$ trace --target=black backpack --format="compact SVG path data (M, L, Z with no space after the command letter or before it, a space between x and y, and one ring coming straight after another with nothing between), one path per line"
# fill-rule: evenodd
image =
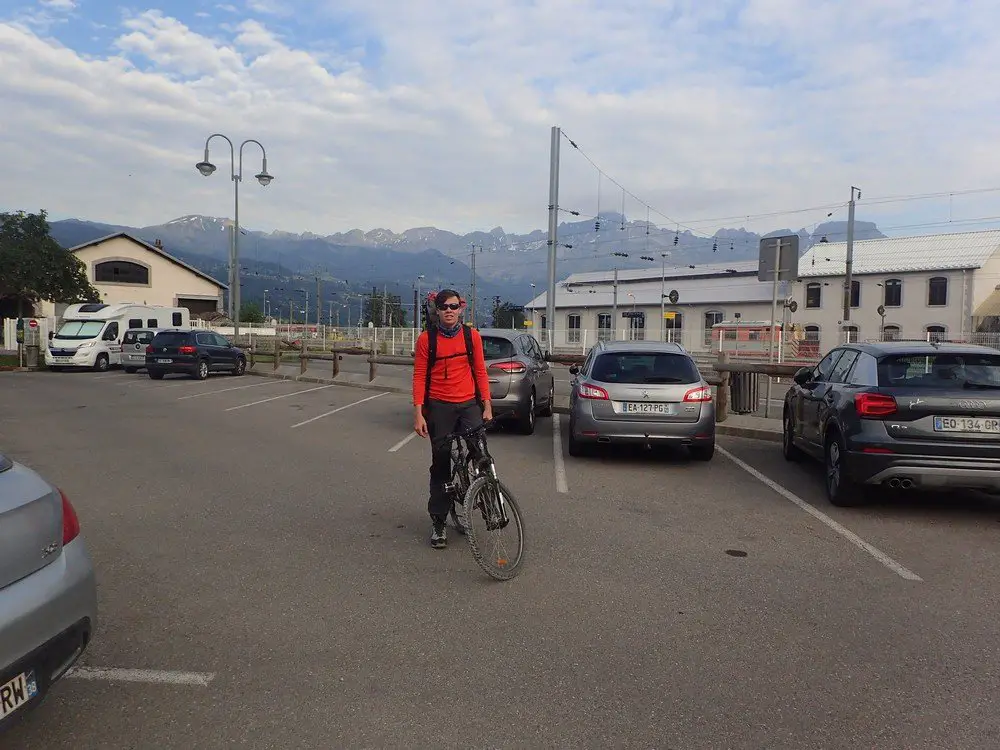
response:
M425 403L429 399L432 369L437 359L436 351L438 330L436 324L432 323L428 328L428 358L425 388ZM472 328L466 324L462 322L462 330L466 351L475 388L475 395L477 403L482 406L483 400L475 374L475 369L473 351ZM447 356L456 357L461 356L461 353Z

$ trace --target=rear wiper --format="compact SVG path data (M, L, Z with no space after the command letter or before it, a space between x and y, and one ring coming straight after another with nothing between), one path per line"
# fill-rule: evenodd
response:
M963 388L972 389L1000 389L1000 384L980 383L966 380L963 384Z

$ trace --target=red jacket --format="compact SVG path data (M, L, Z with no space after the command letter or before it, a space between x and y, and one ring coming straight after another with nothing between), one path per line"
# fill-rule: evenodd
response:
M449 338L437 332L436 360L431 373L429 399L454 403L469 401L475 399L475 381L479 383L480 396L485 400L490 400L490 391L481 336L477 330L472 329L471 333L475 371L470 368L463 335L460 330L456 336ZM425 393L429 346L429 334L425 331L419 335L415 349L412 389L414 405L424 405L429 396Z

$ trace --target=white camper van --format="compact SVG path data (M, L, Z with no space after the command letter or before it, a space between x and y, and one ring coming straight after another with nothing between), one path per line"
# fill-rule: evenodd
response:
M130 303L111 304L95 303L70 305L63 314L61 326L50 339L45 350L45 362L49 369L56 370L67 368L89 368L101 371L121 364L121 346L124 333L131 328L190 328L190 314L187 308L139 305Z

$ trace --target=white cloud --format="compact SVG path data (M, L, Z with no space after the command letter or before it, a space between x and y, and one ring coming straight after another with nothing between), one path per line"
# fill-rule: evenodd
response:
M128 224L155 223L188 213L231 214L231 187L219 174L204 180L193 170L207 136L215 131L263 141L275 182L265 190L247 180L241 193L241 221L251 227L318 231L428 225L462 231L501 224L510 232L546 226L549 129L555 123L626 187L672 217L688 222L704 217L737 216L846 201L851 183L873 197L993 185L1000 166L992 126L1000 107L992 80L1000 52L988 37L1000 16L1000 7L986 0L891 1L863 4L847 15L834 0L728 0L712 4L687 0L619 0L615 2L441 0L430 2L339 0L318 20L292 4L268 3L285 14L281 27L248 19L205 36L161 11L126 16L114 45L103 57L84 56L20 24L0 22L0 97L6 104L0 153L8 178L0 192L0 204ZM564 140L561 205L591 214L596 209L597 175ZM826 210L750 222L749 229L797 228L824 219ZM300 14L327 42L294 43L287 16ZM999 214L1000 192L961 204L971 215ZM600 207L619 210L622 193L604 182ZM363 54L369 39L382 49L375 65ZM259 169L259 151L243 154L250 175ZM625 211L644 220L645 210L628 200ZM224 151L214 142L212 156L222 164ZM880 206L882 213L920 205ZM861 203L859 219L876 216ZM713 232L719 221L697 225Z

